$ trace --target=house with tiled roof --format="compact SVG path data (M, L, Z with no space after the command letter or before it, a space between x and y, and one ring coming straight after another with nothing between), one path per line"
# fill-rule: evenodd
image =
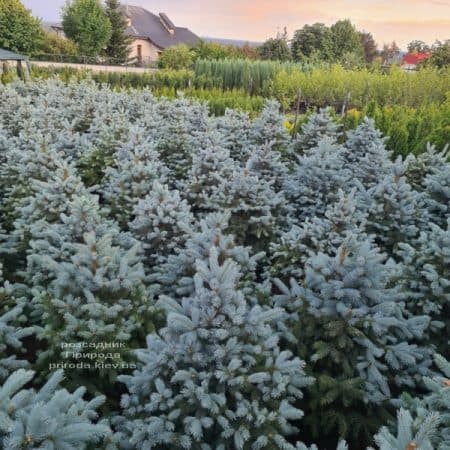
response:
M147 10L141 7L128 5L123 5L122 9L128 21L128 27L125 33L132 37L133 41L131 45L130 58L134 58L145 63L147 61L156 61L163 50L171 46L179 44L195 45L199 42L200 38L187 28L175 26L165 13L154 14Z
M145 63L156 61L163 50L171 46L179 44L194 45L198 43L200 38L187 28L176 26L164 12L157 15L139 6L122 5L122 11L127 20L128 26L125 33L133 38L130 48L129 59ZM47 22L43 24L46 30L51 31L64 38L64 35L62 23L52 22Z
M432 54L430 52L422 53L416 52L414 53L409 53L403 56L402 64L401 66L404 70L408 71L412 71L416 70L418 65L422 62L429 58Z

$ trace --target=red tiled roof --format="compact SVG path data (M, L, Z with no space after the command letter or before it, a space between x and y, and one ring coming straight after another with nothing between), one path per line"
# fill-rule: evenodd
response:
M420 63L422 61L428 59L431 55L431 53L407 53L403 58L403 64L407 64L416 65Z

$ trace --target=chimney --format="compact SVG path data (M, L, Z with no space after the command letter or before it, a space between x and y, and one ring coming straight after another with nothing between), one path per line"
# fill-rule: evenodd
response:
M163 26L169 34L174 35L175 33L175 26L173 23L165 13L159 13L160 22L161 22Z

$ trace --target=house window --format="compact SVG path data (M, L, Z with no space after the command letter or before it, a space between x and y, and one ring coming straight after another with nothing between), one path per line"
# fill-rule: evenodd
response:
M139 61L142 61L142 45L138 44L137 47L137 56Z

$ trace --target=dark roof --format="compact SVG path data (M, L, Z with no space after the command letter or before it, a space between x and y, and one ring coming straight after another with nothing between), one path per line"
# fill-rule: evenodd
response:
M122 6L123 10L127 16L131 21L131 25L127 28L126 33L131 36L148 39L158 47L162 49L174 45L184 43L188 45L194 45L199 41L199 37L186 28L176 27L165 14L161 13L161 17L156 15L141 7L133 6ZM173 35L167 30L167 24L170 29L173 25ZM166 26L162 25L164 20Z
M26 60L27 58L26 56L15 53L4 49L0 48L0 60L11 60L9 61L16 60Z
M63 27L62 22L57 22L45 21L43 22L42 23L45 28L61 29L62 31Z
M163 13L159 13L160 18L161 18L167 27L168 29L175 30L176 27L167 15L168 14Z
M263 42L248 41L244 40L228 39L224 38L206 37L202 37L202 41L213 43L217 43L223 45L232 45L238 47L245 47L243 46L248 45L251 47L257 47L263 44L261 43Z

